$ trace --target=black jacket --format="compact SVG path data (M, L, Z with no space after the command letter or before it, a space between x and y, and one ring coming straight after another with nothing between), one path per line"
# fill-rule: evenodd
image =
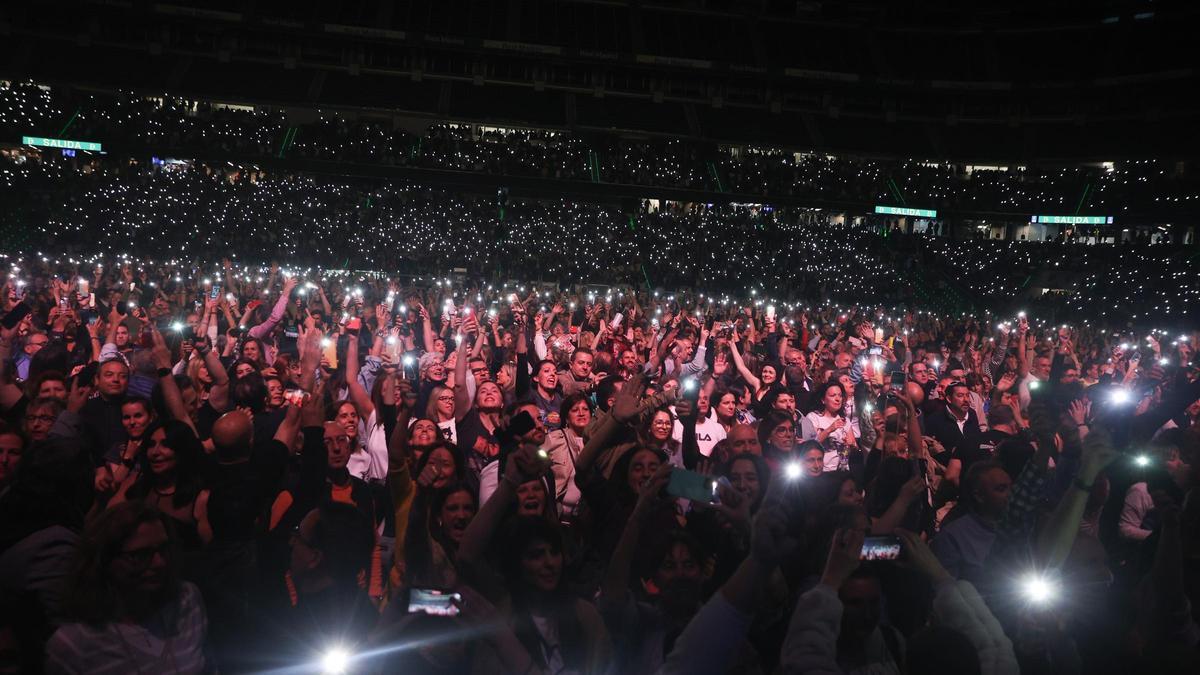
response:
M968 408L966 421L961 431L953 414L944 406L934 412L925 416L925 435L931 436L940 442L946 450L945 455L934 457L942 464L947 464L950 458L962 452L967 452L978 447L982 435L980 429L977 416L973 409Z

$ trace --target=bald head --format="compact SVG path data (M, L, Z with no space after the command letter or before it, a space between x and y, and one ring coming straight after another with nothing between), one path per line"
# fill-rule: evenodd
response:
M755 430L751 426L744 424L736 424L729 431L727 438L730 449L733 455L748 453L758 455L762 455L762 449Z
M245 413L239 410L235 410L222 415L214 424L212 430L212 437L218 459L222 461L233 461L248 458L253 440L253 427L250 417Z
M924 400L924 390L921 385L915 382L908 382L905 386L905 392L912 401L915 406L919 406Z

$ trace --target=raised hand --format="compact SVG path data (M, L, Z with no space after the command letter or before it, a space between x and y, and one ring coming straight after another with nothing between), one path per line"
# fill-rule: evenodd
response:
M646 386L645 376L641 372L637 372L628 380L615 397L611 412L614 419L619 422L628 424L637 419L641 410L640 402Z
M837 589L845 582L859 565L865 534L863 530L857 529L839 529L834 534L821 582Z
M152 355L157 368L171 368L172 364L170 351L167 347L164 338L157 328L152 327L151 331L152 341Z
M407 380L398 380L395 385L396 389L396 403L398 411L411 411L415 406L418 397L412 386L411 382Z

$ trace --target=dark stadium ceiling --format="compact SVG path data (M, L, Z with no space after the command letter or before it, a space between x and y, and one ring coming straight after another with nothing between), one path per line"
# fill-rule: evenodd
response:
M1164 2L791 2L734 0L684 3L616 2L597 0L381 0L320 3L220 0L200 3L97 0L90 2L42 2L0 5L0 77L280 106L334 108L371 114L641 134L667 134L716 142L766 144L798 149L932 159L1021 162L1196 156L1199 144L1195 36L1200 4Z

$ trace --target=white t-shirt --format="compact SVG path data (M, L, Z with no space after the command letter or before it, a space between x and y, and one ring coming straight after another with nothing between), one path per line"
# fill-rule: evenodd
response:
M716 417L715 411L711 410L709 416L705 418L697 419L696 430L697 442L700 454L706 457L711 455L713 447L720 441L726 438L727 433ZM683 426L680 421L675 420L672 432L672 439L681 445L683 438Z
M351 475L367 481L386 481L388 469L388 451L385 425L377 423L378 411L373 411L365 424L360 418L358 426L358 436L360 440L360 447L352 453L347 463L347 469Z
M830 434L824 444L828 446L831 441L835 444L845 445L849 443L849 432L853 432L854 439L858 439L857 421L848 421L846 425ZM804 417L811 423L818 434L833 425L837 417L829 417L817 412L810 412ZM824 456L824 471L837 471L840 461L840 456L836 447L827 447Z
M444 422L438 422L437 425L441 433L443 438L451 444L457 444L457 435L456 422L453 418Z

